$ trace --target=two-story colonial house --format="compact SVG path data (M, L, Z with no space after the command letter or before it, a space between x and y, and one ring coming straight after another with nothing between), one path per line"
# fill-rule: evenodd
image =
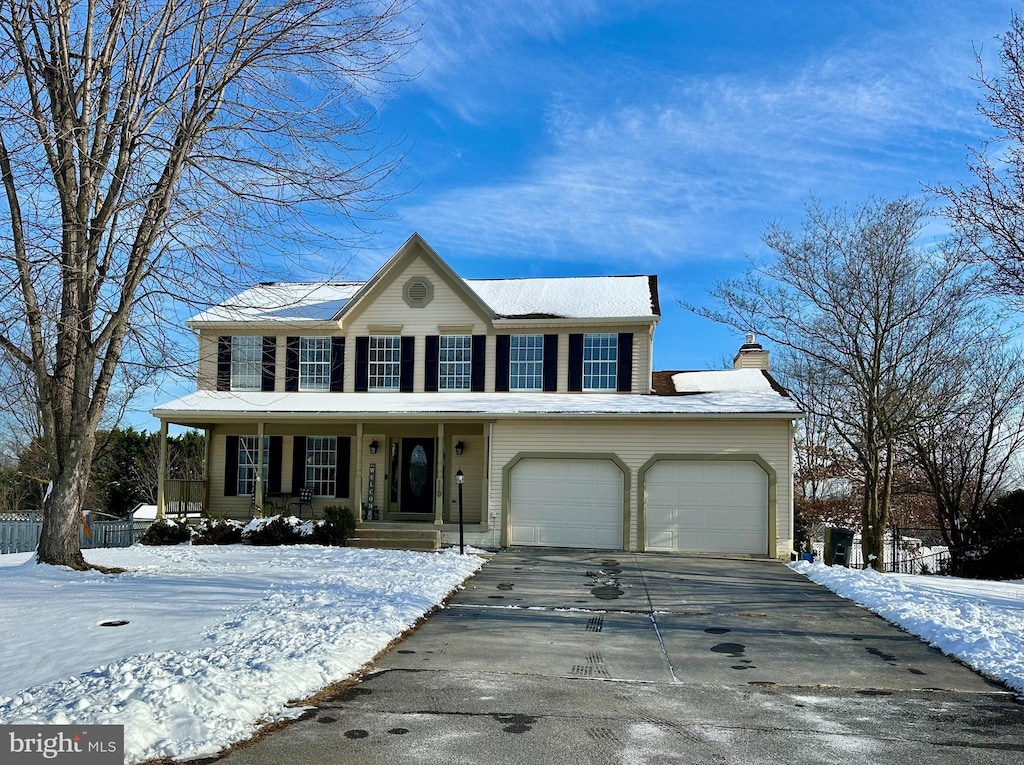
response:
M416 233L366 282L262 283L192 318L187 324L199 334L198 391L154 409L165 436L168 423L204 429L207 437L207 474L200 499L211 514L245 519L255 507L318 514L328 505L347 505L359 514L362 529L428 529L446 543L457 539L460 494L467 542L487 547L526 545L743 554L788 558L792 545L792 429L800 409L767 372L767 353L750 338L737 355L734 370L710 372L654 372L651 347L660 312L655 276L463 280ZM161 465L160 508L173 500Z

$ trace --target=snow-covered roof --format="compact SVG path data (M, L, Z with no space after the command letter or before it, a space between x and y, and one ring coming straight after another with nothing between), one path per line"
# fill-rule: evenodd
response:
M769 390L737 390L678 396L614 394L496 393L313 393L197 391L153 409L151 414L165 420L194 419L198 416L235 416L253 413L268 418L290 416L352 416L371 414L376 417L430 415L508 418L538 416L606 415L627 417L638 415L700 416L707 415L772 415L799 416L799 409L793 401Z
M349 300L362 286L363 282L333 282L313 283L273 282L259 284L235 296L192 317L188 323L257 321L261 322L328 321L344 309Z
M651 276L606 276L480 280L465 280L466 285L478 295L497 317L519 317L587 319L652 318L658 315L657 295ZM260 284L198 314L189 320L192 325L213 322L262 322L331 321L346 309L350 299L364 286L363 282L306 283L274 282Z
M712 391L720 392L733 391L776 391L778 390L761 369L747 369L734 370L692 371L671 373L671 380L677 393L683 394L702 393Z
M526 316L562 318L646 318L658 315L657 294L650 276L604 276L600 277L578 277L466 280L466 284L500 317L519 317Z

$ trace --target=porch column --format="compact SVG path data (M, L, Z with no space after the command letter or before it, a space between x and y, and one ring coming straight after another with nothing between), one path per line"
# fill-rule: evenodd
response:
M210 483L211 471L210 466L212 429L207 427L203 429L204 439L203 470L202 477L203 481L202 498L202 512L208 514L210 510Z
M157 503L156 517L158 521L165 518L166 498L165 490L167 466L167 444L168 426L166 420L161 420L159 442L160 446L158 470Z
M265 422L259 421L257 431L257 459L256 472L254 484L254 498L256 506L260 509L260 514L263 515L262 511L264 499L264 489L262 479L264 464L264 456L263 447L265 427Z
M435 462L436 464L435 493L434 506L435 515L434 524L437 525L443 524L444 503L445 453L446 455L444 435L445 431L444 422L439 422L437 430L438 458Z
M362 421L358 421L356 425L355 452L356 456L355 467L356 476L355 481L354 511L357 519L357 524L362 523L364 517L363 504L364 491L363 488L363 453L362 449L363 443L364 425Z

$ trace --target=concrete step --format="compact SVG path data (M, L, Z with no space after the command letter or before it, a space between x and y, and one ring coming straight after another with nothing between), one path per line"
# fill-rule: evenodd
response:
M347 543L349 547L425 551L435 551L440 547L441 536L439 531L431 529L402 529L358 528Z

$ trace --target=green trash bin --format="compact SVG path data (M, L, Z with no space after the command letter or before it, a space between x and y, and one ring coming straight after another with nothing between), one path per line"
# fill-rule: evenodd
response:
M830 566L834 565L849 566L854 534L852 530L830 527L825 529L824 552L824 563Z

